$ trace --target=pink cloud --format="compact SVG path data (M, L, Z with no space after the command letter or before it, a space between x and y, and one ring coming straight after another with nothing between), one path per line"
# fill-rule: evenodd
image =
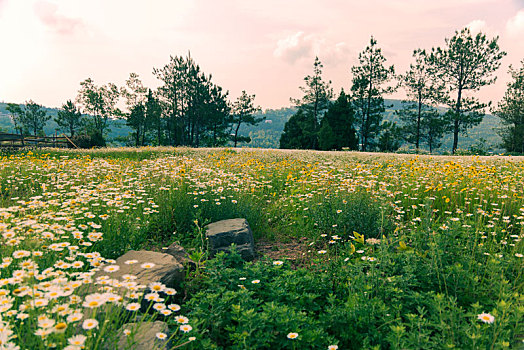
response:
M81 19L71 18L63 15L58 12L58 5L44 1L39 1L34 5L34 9L37 16L47 27L56 32L63 35L71 35L84 27L84 23ZM6 0L0 0L1 2Z

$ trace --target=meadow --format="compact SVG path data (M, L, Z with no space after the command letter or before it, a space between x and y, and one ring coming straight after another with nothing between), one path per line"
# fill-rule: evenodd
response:
M349 152L328 152L168 148L77 150L38 150L0 154L0 349L112 349L124 323L133 321L162 320L169 324L169 332L158 334L159 339L169 337L173 349L516 349L524 347L523 243L524 229L524 159L515 157L454 157L365 154ZM103 270L110 274L116 258L130 250L146 249L160 251L175 241L184 247L197 265L188 271L183 287L151 302L147 313L136 307L152 293L129 277L125 281L96 279L94 273ZM204 233L207 222L240 217L248 219L257 242L265 244L255 262L246 263L235 253L209 258ZM86 292L85 285L96 286Z

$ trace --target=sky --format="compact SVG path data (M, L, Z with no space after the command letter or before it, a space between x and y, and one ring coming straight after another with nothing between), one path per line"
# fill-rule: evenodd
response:
M256 95L255 103L264 109L290 106L290 98L300 98L304 77L312 72L315 55L324 63L323 78L331 81L336 93L342 88L349 91L351 83L351 67L358 63L358 54L368 45L371 36L375 37L389 65L394 65L397 73L403 73L410 65L414 48L445 47L445 39L453 36L456 31L467 26L474 32L482 31L490 37L499 36L499 45L507 54L497 72L498 80L494 85L483 88L475 95L485 102L497 102L503 97L509 77L508 65L519 66L524 57L524 0L305 0L7 0L0 0L0 101L21 103L30 99L48 107L59 107L68 99L75 100L81 81L91 77L98 86L111 82L122 87L131 72L137 73L147 87L155 88L161 83L152 75L153 68L160 68L167 64L170 56L185 55L189 52L205 73L212 74L214 83L229 91L230 100L236 99L243 91ZM391 98L402 98L404 91L400 90Z

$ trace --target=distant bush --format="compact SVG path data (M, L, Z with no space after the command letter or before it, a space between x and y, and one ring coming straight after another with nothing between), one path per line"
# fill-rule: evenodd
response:
M106 143L104 138L102 134L98 132L91 133L84 133L75 135L71 139L76 146L86 149L93 148L105 147Z

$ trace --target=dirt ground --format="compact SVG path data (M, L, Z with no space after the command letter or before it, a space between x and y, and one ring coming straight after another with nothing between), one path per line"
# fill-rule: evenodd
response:
M277 260L290 262L293 267L298 267L308 263L311 249L308 239L304 237L293 242L283 243L284 242L271 241L263 239L257 239L255 242L255 249L257 256L257 260L265 258L276 261Z

